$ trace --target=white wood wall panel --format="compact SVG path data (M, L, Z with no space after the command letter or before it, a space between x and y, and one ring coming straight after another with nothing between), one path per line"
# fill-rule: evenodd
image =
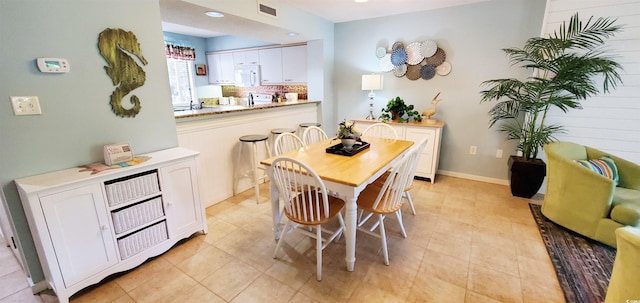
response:
M578 12L582 20L586 20L589 16L617 18L617 24L623 25L623 30L607 41L606 48L622 66L624 70L620 73L624 82L609 94L600 94L582 102L583 110L571 110L567 115L558 109L550 112L547 118L547 123L563 125L568 132L557 136L557 140L574 142L603 150L640 164L640 0L547 0L547 10L541 36L546 36L557 30L563 21L568 21L573 14Z

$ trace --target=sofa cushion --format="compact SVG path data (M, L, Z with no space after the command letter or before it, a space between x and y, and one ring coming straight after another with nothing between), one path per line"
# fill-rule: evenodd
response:
M612 209L610 215L611 219L625 225L636 226L640 226L640 191L620 187L616 187L612 203Z
M582 160L573 160L578 164L608 178L613 180L616 185L618 185L619 178L618 175L618 171L613 159L607 156L604 156L598 159Z

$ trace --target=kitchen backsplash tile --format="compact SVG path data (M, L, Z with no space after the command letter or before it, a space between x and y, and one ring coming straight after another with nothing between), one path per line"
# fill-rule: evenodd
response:
M307 85L271 85L269 86L247 87L226 86L222 86L222 95L225 97L241 97L239 98L247 97L249 93L275 94L277 91L282 97L286 93L298 93L298 98L303 100L307 99Z

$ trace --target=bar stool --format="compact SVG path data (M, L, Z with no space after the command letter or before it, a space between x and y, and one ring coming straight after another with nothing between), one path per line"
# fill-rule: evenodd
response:
M246 176L250 173L252 174L255 194L256 196L256 203L259 203L259 188L260 180L266 180L267 176L265 175L259 178L258 175L258 169L266 170L264 167L259 166L257 159L256 160L258 151L257 143L264 142L268 157L270 157L271 153L268 142L268 136L260 134L252 134L250 135L246 135L239 138L241 144L240 149L236 158L236 170L240 169L240 159L242 156L243 145L246 143L251 143L252 147L250 151L251 170L238 174L234 182L233 194L235 195L237 192L237 185L241 176Z
M302 134L303 134L304 130L308 127L312 126L321 127L321 124L316 122L317 123L300 123L299 126L299 133Z
M287 128L276 128L269 131L271 132L271 136L270 145L273 146L277 137L281 134L284 133L295 133L296 131L295 129ZM272 152L274 151L269 151L271 152L275 155L276 154Z

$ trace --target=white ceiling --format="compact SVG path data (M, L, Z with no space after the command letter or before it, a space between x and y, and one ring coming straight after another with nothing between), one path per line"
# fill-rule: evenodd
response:
M291 43L291 38L285 38L287 30L228 14L223 18L212 18L203 14L210 9L180 0L159 0L163 30L164 31L206 38L224 35L231 35L244 37L276 43ZM345 22L422 11L481 2L490 0L369 0L363 3L358 3L353 0L256 0L267 5L280 6L285 4L321 17L335 23ZM303 35L297 40L306 41Z

